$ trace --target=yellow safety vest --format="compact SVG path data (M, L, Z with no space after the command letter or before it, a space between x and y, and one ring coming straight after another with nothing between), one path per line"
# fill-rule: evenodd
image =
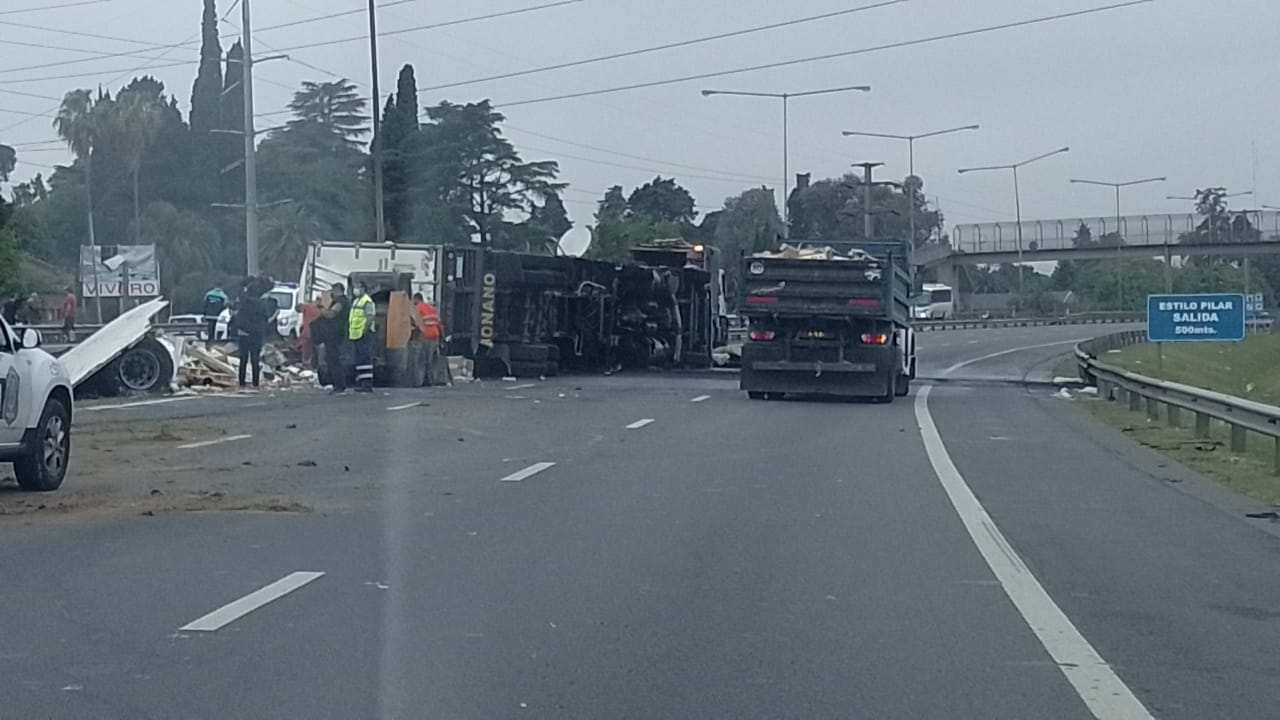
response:
M349 316L349 332L348 336L351 341L357 341L362 339L372 323L376 310L376 306L370 297L366 293L353 302Z

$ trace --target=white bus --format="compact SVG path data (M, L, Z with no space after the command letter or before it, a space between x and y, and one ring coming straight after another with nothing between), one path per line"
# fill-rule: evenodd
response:
M954 314L954 289L947 285L926 283L922 288L922 293L912 300L913 319L926 320L943 320L950 319Z

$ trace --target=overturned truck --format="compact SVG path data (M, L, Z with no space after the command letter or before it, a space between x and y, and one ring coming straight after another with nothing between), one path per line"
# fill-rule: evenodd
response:
M479 377L509 376L524 377L552 376L564 371L607 371L655 367L708 367L720 325L716 271L687 260L679 248L662 256L644 255L646 263L618 264L572 257L534 255L468 248L448 250L440 299L449 354L472 357Z

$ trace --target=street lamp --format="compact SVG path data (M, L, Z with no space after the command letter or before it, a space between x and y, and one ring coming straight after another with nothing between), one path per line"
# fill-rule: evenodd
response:
M978 130L980 126L975 124L915 135L905 135L856 131L842 131L845 137L856 136L903 140L907 141L909 149L909 176L915 178L914 163L914 141L964 131ZM910 189L912 196L908 198L909 208L909 218L911 242L913 247L916 239L916 232L914 202L914 190Z
M719 95L781 99L783 112L783 165L784 183L782 189L782 209L784 225L784 232L789 238L789 219L788 194L790 182L789 161L789 102L791 98L831 94L854 91L868 92L872 89L870 85L857 85L791 93L778 93L703 89L701 93L704 98Z
M1154 177L1124 182L1116 182L1081 179L1070 179L1072 184L1083 184L1110 187L1114 189L1115 195L1116 229L1118 256L1122 256L1123 239L1121 233L1122 224L1121 205L1121 189L1130 186L1166 181L1168 177ZM1166 271L1166 291L1172 293L1171 257L1166 233L1165 244ZM1119 260L1117 264L1118 284L1118 309L1123 309L1124 275Z
M1023 243L1022 222L1020 204L1020 195L1018 177L1018 169L1047 158L1070 151L1069 147L1064 147L1017 163L1006 165L988 166L958 169L959 174L984 171L1011 170L1013 177L1015 200L1015 207L1017 226L1017 247L1019 267L1019 289L1020 295L1024 290L1024 282L1022 264Z

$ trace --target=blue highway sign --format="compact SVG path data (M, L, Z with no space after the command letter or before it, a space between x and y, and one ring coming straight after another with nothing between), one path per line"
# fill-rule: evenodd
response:
M1148 335L1151 342L1239 341L1245 338L1245 297L1241 294L1182 294L1178 295L1151 295L1148 299Z

